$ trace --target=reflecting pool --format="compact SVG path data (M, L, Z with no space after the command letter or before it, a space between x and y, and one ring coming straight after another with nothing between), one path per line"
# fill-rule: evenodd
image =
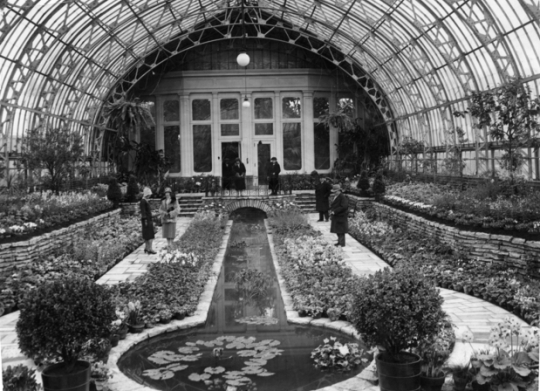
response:
M359 366L349 372L324 372L314 366L310 356L313 349L322 344L324 339L333 337L342 343L357 342L348 336L322 328L292 325L287 323L283 304L272 261L262 212L254 209L247 209L235 215L227 250L206 323L203 327L164 334L139 344L122 356L118 365L125 374L138 382L160 390L215 390L238 391L250 390L267 391L304 391L315 390L342 381L359 373L364 368Z

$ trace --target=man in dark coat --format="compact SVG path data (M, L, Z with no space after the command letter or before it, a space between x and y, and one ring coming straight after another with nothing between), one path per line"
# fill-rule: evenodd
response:
M277 195L277 194L279 187L279 174L281 170L279 163L277 163L277 158L273 157L272 156L270 165L268 166L267 173L268 180L269 184L269 188L271 191L271 195Z
M226 190L230 190L234 179L233 165L232 164L228 158L226 158L223 163L222 169L222 173L223 179L222 177L223 189Z
M331 217L331 224L330 233L336 233L338 237L338 242L334 245L338 246L345 247L345 234L348 233L348 197L343 194L341 186L338 184L333 186L332 192L335 196L332 202L330 207L331 211L330 213Z
M318 222L322 222L324 216L324 221L329 221L329 197L332 191L332 187L324 177L320 176L319 179L320 182L315 186L316 206L316 209L319 213L319 218Z

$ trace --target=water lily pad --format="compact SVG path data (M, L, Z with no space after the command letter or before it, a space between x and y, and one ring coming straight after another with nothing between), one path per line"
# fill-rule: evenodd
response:
M226 373L221 376L224 378L229 379L231 380L240 378L244 376L244 372L240 371L227 371Z
M209 367L205 368L204 372L206 373L213 374L219 374L225 372L225 368L220 366L216 367Z
M192 342L187 342L185 343L187 347L188 346L192 347L196 346L196 343Z
M195 351L199 351L200 349L199 347L193 346L188 346L186 347L182 347L178 348L178 351L183 354L191 354Z
M191 355L181 356L183 357L179 360L182 361L189 362L193 362L198 360L201 358L202 354L203 353L198 353L200 354Z
M267 360L257 358L253 358L246 362L244 362L244 363L249 366L263 366L267 364Z
M232 342L236 340L236 337L234 336L219 336L221 337L217 337L216 340L221 341L223 341Z
M242 378L230 380L226 380L228 381L226 383L233 386L237 386L237 387L245 385L251 382L251 379L250 379L246 377L242 377Z
M215 345L213 341L207 341L204 345L204 346L211 348L215 347Z
M226 346L227 349L234 349L241 350L245 349L245 344L237 341L235 341L227 345Z
M202 340L201 340L197 340L196 343L198 345L203 345L207 342Z
M181 360L183 356L175 353L172 351L159 351L155 353L148 357L148 360L156 364L168 364L172 362L182 361Z
M268 345L271 346L277 346L281 344L282 343L278 340L274 340Z
M180 371L185 369L188 368L188 365L185 365L177 363L172 363L164 368L174 372Z
M276 374L275 373L269 372L265 371L267 372L262 372L257 374L257 376L266 377L272 376Z
M242 350L237 352L237 355L243 357L252 357L256 355L256 351L252 350Z
M256 374L260 373L264 371L264 369L258 366L247 366L241 369L246 374Z
M278 355L276 354L266 352L262 352L252 357L265 360L270 360L276 357Z
M201 381L207 380L211 378L211 375L206 373L203 374L193 373L189 375L188 379L196 382Z
M278 323L280 321L276 318L263 316L250 316L248 317L244 317L234 320L238 323L246 324L259 325L273 325Z
M150 378L156 380L165 380L174 377L174 372L171 371L166 369L150 369L142 372L142 375Z

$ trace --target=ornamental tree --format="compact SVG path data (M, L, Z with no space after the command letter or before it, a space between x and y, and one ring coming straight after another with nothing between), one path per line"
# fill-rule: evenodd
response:
M49 177L51 189L57 192L60 191L62 184L75 164L83 157L83 141L81 136L67 128L54 128L38 127L27 131L26 135L22 140L21 153L23 163L28 170L46 169Z

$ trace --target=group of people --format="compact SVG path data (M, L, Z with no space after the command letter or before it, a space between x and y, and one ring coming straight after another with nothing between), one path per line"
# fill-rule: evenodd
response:
M223 190L230 190L234 187L240 195L246 188L246 184L245 180L246 174L246 170L245 165L241 162L240 158L236 158L232 164L229 159L225 159L222 167L223 183ZM277 195L279 188L279 174L281 170L280 166L275 157L272 157L270 163L267 168L267 177L269 186L269 190L271 190L271 195Z
M315 185L316 209L319 214L319 218L318 222L328 221L331 219L330 233L337 233L338 240L335 245L338 246L345 247L345 234L348 233L348 197L343 192L343 188L338 184L332 185L330 179L319 176L319 183Z
M162 225L162 237L168 240L167 242L169 250L173 250L173 241L176 235L176 220L181 210L180 206L176 197L168 186L164 191L164 198L160 204L159 213ZM148 199L152 194L151 188L145 187L143 191L143 196L139 204L142 224L142 235L145 242L145 247L144 252L147 254L156 254L152 247L154 237L155 239L151 208L148 202Z

